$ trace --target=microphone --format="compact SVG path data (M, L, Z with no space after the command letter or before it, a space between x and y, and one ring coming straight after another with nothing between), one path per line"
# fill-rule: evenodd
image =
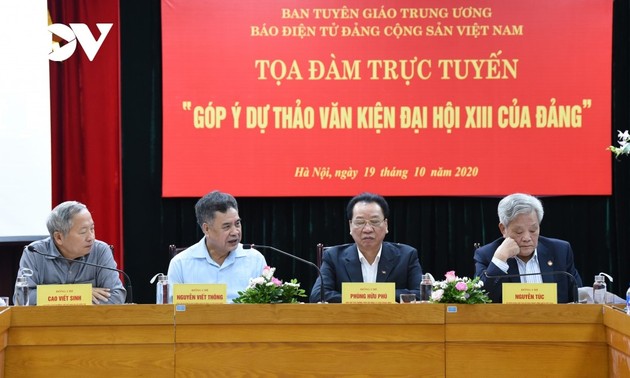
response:
M79 260L75 260L71 259L61 256L55 256L40 252L33 246L30 245L26 247L29 251L40 255L45 257L52 258L60 259L68 261L72 263L77 263L98 268L103 269L114 271L123 274L127 282L128 299L127 303L133 303L132 285L129 277L124 271L114 268L102 265L87 262Z
M513 278L518 278L526 276L541 275L539 276L550 275L557 275L559 274L567 276L571 279L572 287L573 285L572 289L573 303L579 303L578 286L576 278L571 274L565 271L554 271L535 273L516 274L496 275L488 275L485 269L482 274L483 274L488 278L492 279Z
M267 248L290 257L296 260L304 263L309 265L313 267L317 270L320 280L320 303L325 303L324 288L323 279L320 268L315 264L310 261L304 259L290 253L281 250L271 246L250 244L243 244L243 249L250 249L258 247L261 248Z

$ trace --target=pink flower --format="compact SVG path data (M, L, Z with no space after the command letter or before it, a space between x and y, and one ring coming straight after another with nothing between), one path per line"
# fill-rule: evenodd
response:
M457 278L455 274L455 271L449 271L445 274L446 280L446 282L452 282L456 280Z
M263 269L262 274L263 277L268 280L272 278L275 271L275 268L273 268L269 266L265 266Z
M433 291L431 295L431 299L436 302L441 300L442 296L443 296L444 290L440 289Z
M467 284L463 282L458 282L455 286L456 289L460 291L466 291L467 289Z
M249 287L252 288L256 286L257 285L261 285L265 283L265 281L263 277L258 277L249 280Z
M282 286L282 281L274 277L272 277L271 282L277 286Z

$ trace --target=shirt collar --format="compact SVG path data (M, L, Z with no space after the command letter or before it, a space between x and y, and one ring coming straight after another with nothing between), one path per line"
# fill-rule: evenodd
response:
M200 247L196 248L192 251L191 256L197 258L211 258L205 241L205 237L199 241ZM229 254L226 260L244 256L248 253L242 248L242 244L238 243L240 244L233 250Z
M524 265L530 263L530 262L534 263L538 265L538 260L537 251L537 247L534 251L534 252L531 259L527 262L523 261L519 256L515 256L515 257L518 261Z
M358 257L360 262L363 263L370 265L364 256L359 249L358 245L357 244L357 249ZM382 249L383 244L381 242L381 245L377 254L374 261L374 264L377 264L380 260Z
M50 238L51 240L50 241L51 247L49 251L47 249L45 258L50 259L54 259L61 258L62 260L66 260L67 262L76 261L86 261L91 252L95 249L95 245L93 245L89 253L85 255L78 257L74 259L71 259L64 256L61 253L58 247L52 238Z

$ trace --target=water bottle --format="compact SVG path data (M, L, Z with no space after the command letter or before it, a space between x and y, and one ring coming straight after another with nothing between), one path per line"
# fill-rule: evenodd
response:
M605 281L604 275L600 274L599 275L595 275L595 279L593 285L593 300L595 304L604 304L606 296L607 289Z
M629 287L626 293L626 312L629 316L630 314L630 284Z
M20 306L29 306L29 293L28 280L26 276L22 275L17 278L15 289L15 305Z
M428 302L431 298L433 282L432 278L430 274L423 274L422 276L422 280L420 286L420 298L419 298L421 302Z
M152 278L150 282L153 283L157 277L156 292L156 304L169 304L169 288L167 275L165 275L162 273L158 273Z

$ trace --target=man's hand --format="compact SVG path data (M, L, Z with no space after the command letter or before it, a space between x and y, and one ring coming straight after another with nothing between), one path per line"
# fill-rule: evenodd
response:
M494 258L495 257L505 262L510 258L517 256L520 252L520 248L516 241L510 237L506 237L502 243L497 249L494 254Z
M92 300L94 304L106 303L109 302L109 298L111 297L110 290L109 288L92 288Z

